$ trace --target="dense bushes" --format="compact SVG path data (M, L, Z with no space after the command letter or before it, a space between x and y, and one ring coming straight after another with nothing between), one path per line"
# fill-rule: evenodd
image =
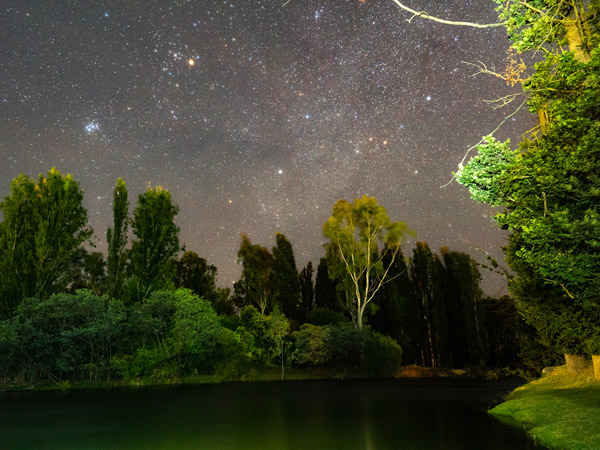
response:
M42 379L57 381L65 379L74 380L98 380L110 377L111 371L111 356L119 348L126 322L126 309L119 300L110 300L105 296L99 297L86 290L81 290L74 294L56 294L44 300L34 299L26 299L19 304L13 317L0 323L0 372L3 378L15 378L22 382L27 382Z
M402 353L400 347L393 339L370 331L367 327L359 331L349 323L321 326L306 324L291 335L289 321L277 308L269 315L260 314L253 306L243 307L238 316L218 316L209 302L185 289L173 291L154 291L143 303L126 306L120 301L97 295L83 289L73 294L56 294L45 300L27 299L20 303L13 318L0 322L0 377L6 382L32 383L42 381L52 382L81 381L103 382L117 377L131 383L146 382L177 382L206 376L231 380L247 378L253 368L294 365L322 368L333 376L390 376L399 365Z
M401 363L402 351L398 343L391 338L372 331L366 326L361 331L350 324L319 326L306 324L301 326L299 330L293 333L295 348L293 355L293 362L299 365L323 367L329 369L338 376L390 376L397 370Z

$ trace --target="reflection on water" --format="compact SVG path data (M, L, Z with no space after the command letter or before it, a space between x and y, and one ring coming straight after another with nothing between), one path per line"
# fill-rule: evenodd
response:
M361 449L368 450L391 449L481 450L492 449L536 449L520 429L504 425L485 412L494 399L515 387L514 383L467 382L451 380L391 380L387 381L325 381L230 384L131 389L57 392L0 393L0 449L95 449L259 449L263 450L310 449Z

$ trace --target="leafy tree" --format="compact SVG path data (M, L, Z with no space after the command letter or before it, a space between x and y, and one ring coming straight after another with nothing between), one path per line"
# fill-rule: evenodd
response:
M283 364L283 358L284 340L288 333L289 329L289 323L283 314L276 307L272 314L267 315L260 313L253 305L242 307L240 315L242 326L237 329L238 333L241 335L248 331L252 338L252 345L248 347L251 351L251 358L258 362L269 364Z
M362 328L365 309L385 282L389 281L388 272L400 249L400 244L409 231L405 222L391 222L384 207L377 204L376 198L364 196L357 199L351 204L344 200L338 200L333 209L333 214L324 225L324 236L330 239L329 248L335 258L331 259L335 269L335 278L343 281L347 299L346 306L352 317L355 325L358 329ZM383 266L383 258L387 253L391 253L391 263L387 266ZM379 255L379 247L383 242L385 245Z
M222 359L220 351L221 325L209 302L195 295L189 290L181 288L174 291L153 291L144 303L133 306L130 336L135 337L136 347L131 355L127 355L117 360L118 371L128 380L133 380L146 378L164 380L179 380L184 377L213 372Z
M208 264L204 258L199 257L197 253L190 251L186 251L182 256L177 263L175 283L176 287L181 287L189 289L197 295L208 300L214 301L216 294L216 289L217 270L216 266Z
M153 189L149 187L145 193L139 195L137 205L133 213L133 218L131 222L133 232L135 236L129 253L131 278L129 285L129 295L131 300L142 301L147 298L152 291L170 287L175 274L176 256L180 249L178 234L179 229L173 220L180 209L173 204L170 193L159 186Z
M423 320L418 316L413 298L414 293L406 261L400 251L391 266L389 274L391 281L385 284L378 293L375 300L377 307L375 313L370 320L371 325L374 330L392 337L402 345L404 361L416 362L418 352L416 342L419 333L417 329L418 324ZM383 262L386 267L391 261L391 256L388 251Z
M330 276L326 258L321 258L318 265L315 280L315 290L314 295L315 297L314 306L318 308L326 308L332 310L338 310L336 291L336 283L332 280Z
M3 220L0 224L0 297L2 301L2 315L7 316L24 297L46 298L53 293L63 290L71 281L66 274L74 254L84 242L88 241L92 234L92 229L87 227L87 213L82 204L83 195L78 183L69 175L63 176L53 167L46 177L40 174L37 182L22 174L11 182L11 194L0 203Z
M597 162L600 158L600 132L597 126L600 116L597 99L600 88L600 63L598 26L600 19L597 2L522 2L498 2L500 15L504 20L514 49L520 52L532 49L544 50L544 59L536 65L533 75L524 81L524 88L529 97L529 109L542 117L540 131L522 142L518 151L510 150L508 142L500 143L490 138L479 149L479 154L457 173L458 181L468 187L474 199L505 207L495 218L501 227L511 230L518 247L511 258L522 262L515 265L524 270L516 274L556 288L564 298L563 304L580 324L592 322L599 305L597 294L599 287L600 257L598 237L600 233L600 178L597 174ZM520 290L514 292L517 299L538 312L545 311L548 298ZM557 320L549 318L548 326ZM562 46L568 44L569 52Z
M420 358L420 365L429 365L433 367L442 365L442 356L447 348L446 333L448 328L444 311L443 272L443 266L438 255L434 254L425 242L417 242L410 263L409 272L414 291L414 299L418 317L422 318L418 323L417 334L419 338Z
M276 233L276 246L272 248L273 262L274 289L277 294L277 302L285 316L298 321L302 319L302 313L300 309L301 291L299 278L291 243L288 240L282 233Z
M129 222L128 213L128 193L125 181L118 177L113 194L113 226L108 228L107 233L108 252L107 263L107 293L114 298L119 298L124 280L127 258L125 247L127 243L127 234Z
M175 287L182 287L190 290L197 295L209 301L217 313L228 315L233 314L233 305L229 299L230 289L217 287L217 267L209 264L204 258L199 257L197 253L190 251L186 251L179 260L176 267Z
M310 260L300 273L299 277L301 296L300 308L301 314L301 321L305 320L308 314L312 309L314 305L314 296L315 298L314 290L313 277L314 269Z
M33 382L43 380L58 382L66 380L94 380L109 379L112 372L111 358L124 331L126 316L126 309L120 301L97 296L87 290L81 290L73 294L59 293L45 299L27 298L18 305L14 317L0 324L0 345L3 355L0 364L0 372L9 377L16 376L23 382Z
M487 331L485 325L485 308L483 304L483 294L480 288L481 276L476 262L466 253L451 251L447 247L442 247L441 251L444 268L443 274L444 314L447 327L445 331L447 346L444 357L444 365L451 367L464 367L470 364L475 365L486 362L488 355L488 348Z
M106 283L106 264L102 252L89 252L81 247L78 252L74 253L70 271L70 277L71 281L68 287L69 293L74 293L81 289L86 289L91 291L98 296L103 294Z
M256 305L260 310L261 314L265 314L272 306L275 293L273 266L273 257L267 248L252 244L247 235L242 234L242 240L238 256L238 260L243 266L240 280L234 284L235 293L234 300L238 307Z

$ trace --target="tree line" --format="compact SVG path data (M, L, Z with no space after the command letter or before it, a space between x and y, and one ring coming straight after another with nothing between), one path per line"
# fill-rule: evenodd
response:
M408 259L399 246L410 231L403 222L390 222L385 209L371 197L337 202L323 232L330 242L315 271L311 262L298 271L291 242L281 233L275 235L275 246L270 250L242 235L238 258L243 273L232 289L217 286L217 268L196 253L182 249L174 219L179 211L167 189L149 186L139 197L130 216L127 184L119 178L113 192L113 224L107 229L108 254L86 249L92 235L78 182L54 169L36 180L20 174L11 184L11 193L0 203L3 219L0 225L0 350L5 356L0 363L0 375L4 380L64 382L70 380L178 380L207 375L225 379L242 379L261 367L311 367L331 373L350 375L390 376L402 363L447 368L490 365L502 367L517 363L519 348L514 342L520 326L511 299L487 299L479 287L481 277L476 262L466 254L442 249L441 256L432 252L425 242L419 242Z

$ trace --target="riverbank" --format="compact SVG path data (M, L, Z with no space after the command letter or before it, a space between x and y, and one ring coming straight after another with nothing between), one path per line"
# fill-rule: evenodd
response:
M20 384L0 384L0 391L33 391L56 390L85 389L100 389L115 388L127 386L152 386L186 384L216 384L224 382L259 382L278 381L282 379L281 368L275 366L251 367L247 373L237 377L233 377L216 374L191 376L183 379L153 379L149 378L130 381L114 379L109 381L73 381L67 380L55 382L51 382ZM406 378L411 379L445 378L496 381L505 377L501 372L487 371L482 370L477 372L455 369L434 368L411 365L409 366L401 366L389 379ZM347 379L360 379L373 378L368 376L362 376L354 370L336 370L314 367L286 367L283 377L283 381Z
M578 450L600 450L600 382L594 379L593 369L580 375L567 374L565 365L552 373L516 389L507 396L505 402L492 409L489 413L500 418L510 417L526 427L530 436L542 445L555 449Z

